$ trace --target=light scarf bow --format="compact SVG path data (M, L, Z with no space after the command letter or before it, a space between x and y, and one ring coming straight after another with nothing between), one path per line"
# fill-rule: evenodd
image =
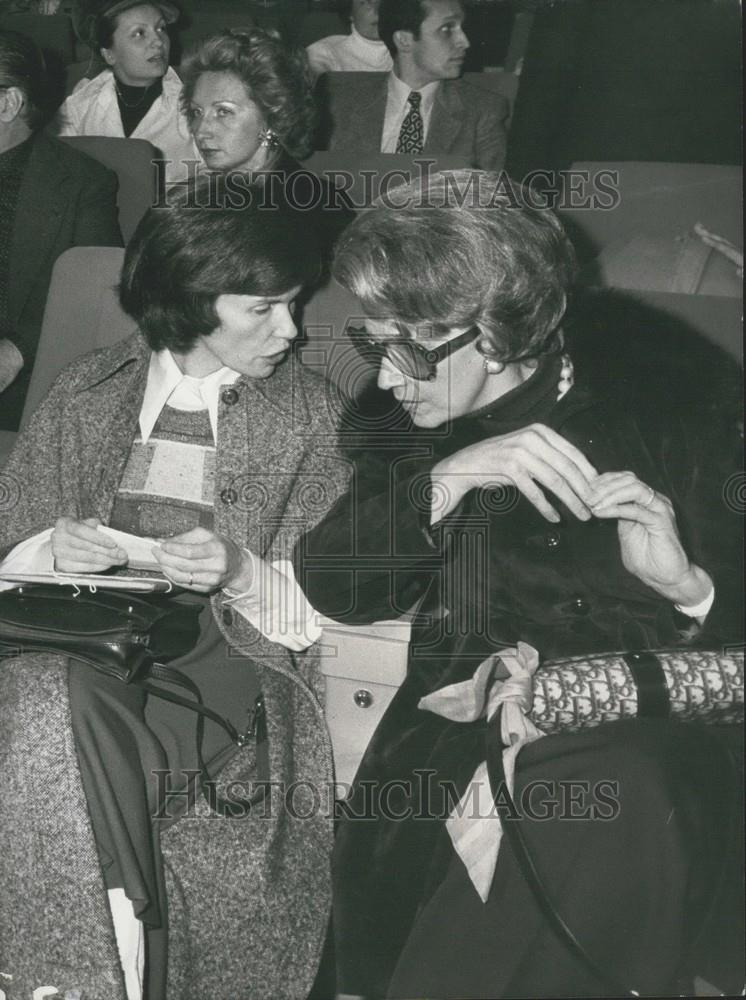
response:
M419 700L418 707L456 722L470 722L485 717L489 723L502 703L501 738L506 747L503 753L503 763L508 791L513 796L516 757L523 747L544 735L527 717L533 703L533 675L539 664L539 653L528 644L518 642L516 649L510 648L491 655L479 665L471 679L435 691ZM503 831L494 803L485 760L478 766L463 796L446 821L446 827L453 844L483 902L487 901L495 870ZM510 675L506 680L495 679L494 674L498 663L502 663ZM484 802L490 803L486 812L482 807Z

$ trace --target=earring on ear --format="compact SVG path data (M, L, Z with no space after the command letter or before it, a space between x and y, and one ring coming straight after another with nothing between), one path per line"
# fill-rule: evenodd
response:
M489 374L501 374L505 369L506 363L496 359L497 349L488 338L484 337L478 341L477 347L479 351L483 356L483 368Z
M483 367L486 372L491 375L494 374L500 374L504 371L506 366L504 362L499 361L495 359L485 358L483 360Z
M267 127L260 130L258 137L261 146L271 150L276 149L280 143L279 137L273 129Z

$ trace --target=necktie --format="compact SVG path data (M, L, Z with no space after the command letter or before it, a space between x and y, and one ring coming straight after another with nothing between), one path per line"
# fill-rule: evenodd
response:
M421 94L417 91L411 91L408 97L410 108L402 123L396 149L396 153L419 153L423 152L424 136L424 125L420 110Z

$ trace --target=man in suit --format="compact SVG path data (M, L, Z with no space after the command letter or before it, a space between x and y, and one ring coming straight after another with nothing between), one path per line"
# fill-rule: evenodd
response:
M39 131L51 106L50 90L43 55L30 39L15 31L0 31L0 430L14 430L18 427L35 357L52 269L57 256L72 246L122 246L116 202L117 183L115 176L95 161Z
M325 78L330 122L329 149L355 153L462 154L465 165L499 171L505 161L508 102L502 97L490 94L459 79L469 42L463 30L464 11L460 0L380 0L378 31L395 61L391 73L330 74Z

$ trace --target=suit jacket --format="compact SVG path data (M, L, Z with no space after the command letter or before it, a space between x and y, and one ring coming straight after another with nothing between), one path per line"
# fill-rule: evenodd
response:
M117 183L115 175L97 162L42 132L35 137L20 191L13 233L8 281L8 306L14 341L24 358L24 368L15 381L1 396L0 427L14 431L18 426L36 352L52 270L57 257L72 246L122 246L116 201Z
M257 999L305 996L309 993L324 941L330 902L329 854L332 842L332 816L324 805L332 777L331 741L324 718L317 647L297 655L265 638L218 593L211 598L215 621L229 644L256 663L266 704L271 777L278 785L270 803L256 815L234 820L211 817L203 799L191 814L161 833L169 906L169 998ZM0 823L7 848L0 857L0 896L11 921L0 920L0 951L21 997L41 983L109 1000L125 1000L109 913L75 754L68 699L66 661L58 657L27 655L1 664L0 700L13 724L0 729L0 756L9 764L0 775ZM333 403L320 376L290 359L266 380L242 378L234 385L239 398L220 402L215 489L215 530L273 559L285 556L302 531L321 517L345 487L348 469L337 454ZM13 501L0 506L0 553L67 514L77 517L97 516L107 524L136 428L147 378L150 350L139 335L78 359L62 373L20 437L2 476L6 485L13 484ZM254 750L239 750L220 777L243 784L256 778ZM59 951L46 945L56 936L63 944ZM293 822L288 800L303 820ZM35 855L30 843L47 845Z
M509 116L509 106L506 99L498 95L491 95L463 80L443 80L438 88L423 152L427 154L463 155L465 165L482 169L499 170L504 166L506 152L506 122ZM328 73L319 84L324 111L324 121L319 141L319 148L360 154L379 153L387 99L388 73Z

